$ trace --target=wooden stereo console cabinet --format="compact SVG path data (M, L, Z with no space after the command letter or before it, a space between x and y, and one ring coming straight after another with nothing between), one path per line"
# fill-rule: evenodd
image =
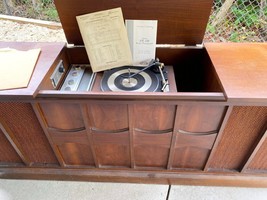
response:
M0 42L0 48L7 47L23 50L41 48L41 52L30 82L27 88L0 91L0 178L39 179L149 183L240 186L267 187L267 43L208 43L201 45L207 23L213 0L190 1L184 0L151 1L147 0L137 2L133 0L104 1L84 0L75 1L67 0L63 3L59 0L55 2L69 45L58 43L12 42ZM125 19L158 19L157 57L168 67L171 92L104 92L99 89L102 72L98 73L91 91L62 91L58 88L63 82L72 64L90 64L79 31L76 20L77 15L108 9L121 6ZM65 69L58 85L54 87L50 78L60 62Z

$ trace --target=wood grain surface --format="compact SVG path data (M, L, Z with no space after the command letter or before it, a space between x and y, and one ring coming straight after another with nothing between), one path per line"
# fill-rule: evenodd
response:
M37 90L43 79L53 64L65 45L65 43L47 43L25 42L0 42L0 48L8 48L6 47L13 48L19 50L28 50L37 48L41 48L41 52L38 59L35 69L32 75L31 79L27 88L16 89L10 90L6 90L0 91L1 100L2 99L9 99L13 100L24 99L32 99L36 94L38 90Z
M78 45L82 45L83 43L76 19L76 16L89 13L120 7L122 8L124 19L154 20L158 20L158 26L157 43L162 44L201 44L203 38L210 13L213 0L198 0L197 2L185 0L167 0L163 1L139 0L105 0L101 1L93 0L78 0L74 1L70 0L65 0L63 4L61 0L56 0L55 3L68 43Z
M267 104L267 43L213 43L209 43L204 45L205 46L211 58L211 60L217 73L221 83L228 98L228 101L249 101L262 102Z

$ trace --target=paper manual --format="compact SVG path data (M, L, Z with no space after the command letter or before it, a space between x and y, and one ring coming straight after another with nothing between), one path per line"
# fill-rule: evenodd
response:
M19 88L24 88L28 86L30 80L40 53L41 49L33 49L26 51L20 51L15 49L7 48L4 48L0 49L0 79L1 81L0 86L0 90L3 90Z
M76 16L79 27L85 46L90 62L93 72L103 71L109 69L126 65L132 65L132 59L131 52L128 39L121 8L112 9L78 16Z
M148 65L148 63L152 60L150 59L155 59L156 49L157 26L157 20L126 20L126 26L131 50L133 59L133 65L142 66Z

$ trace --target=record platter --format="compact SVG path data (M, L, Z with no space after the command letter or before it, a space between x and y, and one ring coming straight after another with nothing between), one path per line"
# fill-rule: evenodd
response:
M123 92L121 91L130 92L169 92L169 85L168 81L167 72L164 68L162 63L157 62L159 61L154 61L146 67L132 66L125 66L105 71L102 78L100 87L102 91L108 91Z

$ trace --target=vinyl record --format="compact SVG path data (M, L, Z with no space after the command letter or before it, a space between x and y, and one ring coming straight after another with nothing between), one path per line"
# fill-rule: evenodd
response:
M143 68L137 67L132 67L124 66L126 67L122 67L109 70L105 71L101 82L101 90L104 91L119 91L140 92L152 92L156 91L159 87L159 80L157 76L152 71L148 70L146 70L130 78L128 78L130 74L131 75L135 73L137 73Z

